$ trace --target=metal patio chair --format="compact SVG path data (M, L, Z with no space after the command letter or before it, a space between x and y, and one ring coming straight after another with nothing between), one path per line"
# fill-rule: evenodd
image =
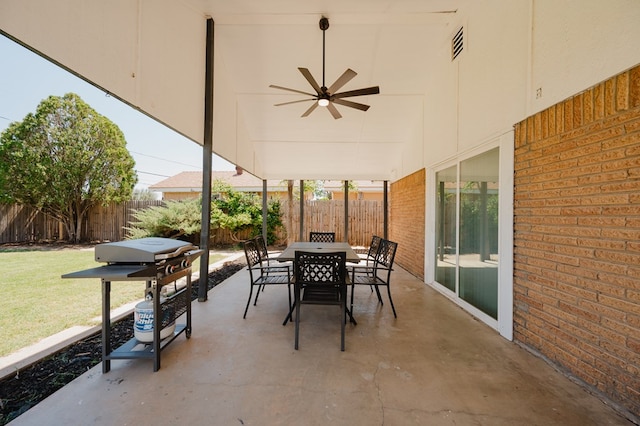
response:
M299 344L299 334L300 312L301 305L305 304L328 305L338 305L340 309L341 339L341 350L345 351L345 330L347 311L346 305L347 291L346 254L342 252L324 253L316 253L297 251L295 255L294 268L294 289L295 319L295 347L297 351Z
M290 310L292 305L291 290L291 282L292 274L290 265L274 266L267 265L267 261L262 258L258 245L255 239L244 241L243 246L250 276L250 293L244 313L243 318L246 318L247 313L252 296L254 287L258 287L253 305L256 306L261 287L269 285L287 285L288 289L289 304Z
M364 266L373 266L382 238L376 235L373 235L370 245L366 253L359 253L359 257L365 262ZM353 271L353 266L362 266L361 262L357 264L352 263L348 263L347 266L349 276L351 276ZM375 273L373 269L360 271L363 273L367 273L371 274ZM373 292L373 286L369 285L372 292Z
M378 287L386 287L389 300L393 311L394 317L397 317L390 290L390 281L393 264L398 244L382 238L372 266L355 266L351 267L351 290L350 311L353 312L354 295L355 285L367 285L372 286L375 290L379 303L383 304L382 298Z
M335 232L317 232L311 231L309 235L309 242L313 242L328 243L335 242Z
M277 260L277 256L269 253L266 242L262 234L261 234L253 238L256 243L261 257L264 263L265 261L267 266L271 266L275 265L284 266L292 266L291 262L281 262ZM264 291L266 284L262 284L261 290ZM266 269L265 273L267 274L270 272Z

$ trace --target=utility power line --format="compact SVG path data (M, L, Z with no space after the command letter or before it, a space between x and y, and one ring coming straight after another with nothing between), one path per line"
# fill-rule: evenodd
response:
M155 173L147 172L136 170L134 171L139 174L144 174L156 176L163 177L167 178L171 176L159 174Z
M201 166L196 166L189 164L171 160L168 160L164 158L159 157L141 153L133 151L130 151L131 154L134 154L139 155L158 160L165 161L171 163L177 164L190 167L197 169L201 169Z

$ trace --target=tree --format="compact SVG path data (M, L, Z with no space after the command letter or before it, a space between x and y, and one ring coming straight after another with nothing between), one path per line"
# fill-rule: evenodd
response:
M197 199L175 200L166 201L164 206L154 206L134 212L135 220L128 229L128 238L157 237L180 238L196 243L198 235L201 230L201 208L202 198ZM239 232L250 230L252 235L260 235L262 228L262 203L255 193L245 193L237 191L229 184L220 180L213 180L212 185L212 192L216 194L211 203L211 212L210 221L211 229L228 229L232 234L232 238L236 241L240 241ZM282 225L279 200L269 200L267 208L267 244L273 244L276 240L277 231Z
M70 92L62 97L50 96L38 105L35 114L30 113L20 122L13 122L0 136L0 202L23 204L34 208L61 221L71 242L81 241L81 224L89 208L94 205L129 200L137 179L134 169L134 161L127 150L124 135L114 123L94 110L77 95Z
M212 201L211 220L212 226L230 230L234 239L239 242L238 232L248 229L252 229L253 235L260 235L262 227L262 203L257 194L237 191L229 184L221 180L215 180L212 184L212 192L219 195ZM278 200L269 200L267 204L267 243L271 244L276 241L276 229L282 226L280 204Z

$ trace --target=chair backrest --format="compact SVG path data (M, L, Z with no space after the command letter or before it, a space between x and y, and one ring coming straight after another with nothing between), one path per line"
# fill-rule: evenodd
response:
M268 257L268 251L266 243L262 234L259 235L253 238L255 242L260 255L263 259L267 259Z
M249 267L250 271L254 266L262 263L262 261L259 249L255 239L244 241L243 246L248 267Z
M367 256L367 261L372 260L374 260L377 254L382 238L376 235L373 235Z
M335 232L315 232L311 231L309 235L309 242L335 242Z
M381 239L379 248L375 260L376 265L388 268L387 273L387 280L390 275L394 260L398 244L398 243L390 241L385 239Z
M296 284L317 286L322 285L337 285L346 283L346 252L315 253L315 252L295 251L294 274Z

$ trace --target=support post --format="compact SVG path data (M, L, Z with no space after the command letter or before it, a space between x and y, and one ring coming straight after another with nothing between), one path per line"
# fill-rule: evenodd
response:
M206 38L205 87L204 100L205 104L204 113L203 165L202 208L200 243L200 248L204 251L200 258L200 266L198 296L198 301L203 302L207 301L209 254L210 230L211 196L212 160L213 126L213 91L214 78L213 74L214 32L214 22L212 18L208 18L206 22Z
M344 210L344 242L348 243L349 239L348 240L349 219L349 210L348 206L349 202L349 196L348 192L349 188L349 181L345 179L344 184L344 205L345 203Z
M287 231L288 229L287 236L287 245L296 240L293 237L294 232L292 227L293 223L293 187L294 181L289 179L287 184L288 198L288 216Z
M383 181L383 207L384 239L388 239L388 224L389 220L388 215L388 181L384 180L386 181Z
M267 196L267 179L262 181L263 186L262 195L262 234L266 245L268 241L267 236L267 217L268 213Z
M304 180L300 180L300 215L299 224L300 228L299 237L299 241L306 241L306 239L303 232L304 230Z

